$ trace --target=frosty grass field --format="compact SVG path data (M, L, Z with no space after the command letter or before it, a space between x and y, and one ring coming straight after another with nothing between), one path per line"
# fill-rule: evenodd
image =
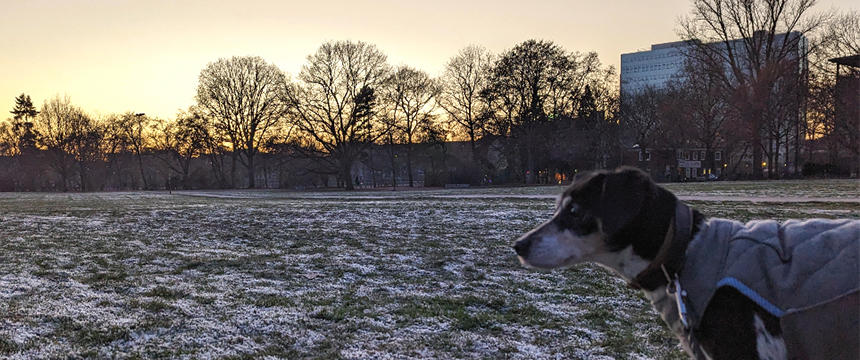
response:
M593 266L579 266L566 271L536 272L521 268L509 246L516 237L550 216L559 187L536 187L382 192L351 192L205 191L176 193L0 194L0 358L65 357L136 358L168 357L205 358L221 357L344 358L683 358L675 342L641 295L626 288L622 281ZM745 220L759 218L860 217L860 190L856 181L826 181L750 183L730 182L667 185L680 196L756 196L768 201L689 201L708 215ZM797 202L798 197L839 198L842 202Z

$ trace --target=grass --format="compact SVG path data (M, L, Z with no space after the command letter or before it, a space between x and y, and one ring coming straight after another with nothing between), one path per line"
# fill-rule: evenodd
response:
M201 192L181 195L157 193L0 194L0 358L112 357L129 358L177 357L384 358L683 358L675 341L642 296L600 268L588 265L557 272L531 272L519 266L509 247L512 240L551 215L554 200L540 196L561 191L556 187L437 190L406 192L298 193L271 191ZM759 203L696 201L691 204L710 215L745 220L757 218L860 217L859 203ZM781 196L857 196L857 183L842 181L787 182L671 184L670 188L681 194Z

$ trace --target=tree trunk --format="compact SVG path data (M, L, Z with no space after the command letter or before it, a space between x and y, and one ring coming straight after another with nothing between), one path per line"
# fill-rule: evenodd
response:
M248 180L249 182L248 188L251 189L255 188L255 177L254 164L253 160L254 158L254 154L249 152L250 153L246 153L247 161Z
M473 161L477 162L476 142L474 129L470 127L469 132L469 138Z
M184 162L182 178L182 181L183 189L190 189L189 172L190 174L190 160L191 158L189 157L188 161Z
M394 191L396 191L396 161L394 153L393 141L393 137L389 134L389 153L391 162L392 189Z
M753 136L752 147L753 158L752 175L753 179L761 179L763 176L763 169L761 165L762 159L761 138L757 135Z
M263 188L267 189L269 188L269 184L268 179L269 181L269 176L268 161L266 157L264 157L263 160L263 171L264 179Z
M142 155L141 155L139 150L138 149L137 156L137 157L139 168L144 190L148 190L149 188L146 177L142 161Z
M350 191L354 190L354 184L352 180L351 174L352 160L348 159L344 159L342 162L342 175L346 191Z
M782 145L783 144L782 127L780 123L777 123L774 134L772 136L774 145L773 148L773 162L772 160L773 178L777 179L781 178L783 174L783 167L779 164L782 164L781 158L779 153ZM787 160L788 153L786 153L785 155Z
M413 176L411 156L412 152L412 144L411 135L408 140L407 147L406 155L407 159L407 167L409 187L411 188L414 187ZM426 178L426 173L425 176Z
M769 152L766 156L766 160L765 160L767 164L765 167L767 170L767 179L774 179L775 175L774 166L774 154L773 150L769 145Z
M780 154L779 153L780 149L783 144L783 137L780 131L782 130L780 124L777 124L776 131L773 136L774 142L774 151L773 160L774 178L782 178L784 168L780 164L784 163L783 160L787 161L788 152L787 151L782 161L780 158ZM787 135L785 140L787 144Z
M469 127L469 138L471 151L472 155L473 169L479 169L478 177L472 179L473 186L479 184L482 180L484 174L483 167L478 157L477 150L474 127Z
M395 191L396 191L396 168L396 164L394 156L391 156L392 170L391 174L392 182L392 190Z
M82 192L86 192L86 182L85 169L85 165L83 161L79 161L78 163L79 167L80 191Z
M785 150L785 154L783 162L783 166L780 167L783 169L783 177L787 177L790 175L789 172L788 164L791 153L790 148L790 133L787 132L784 145Z
M534 163L533 144L532 138L531 134L526 136L526 161L525 168L526 172L525 177L525 184L533 184L535 177L534 169L535 167Z
M236 170L238 158L238 154L234 149L231 154L231 158L230 183L230 187L232 188L236 188Z
M432 184L430 186L435 183L436 175L436 163L435 158L431 153L430 156L430 173L429 182L428 179L428 175L426 171L425 170L424 184L425 188L428 184Z
M63 193L68 191L68 172L66 164L62 164L60 168L61 168L60 175L61 175L62 189Z
M705 149L705 158L703 163L705 169L707 173L706 176L714 172L714 159L713 152L712 152L710 144L706 144Z
M799 170L800 162L800 147L801 143L800 138L801 119L805 119L805 115L800 114L802 115L798 115L798 120L795 122L794 158L792 173L796 178L800 174ZM804 109L803 114L805 114L806 108L804 99Z
M368 152L368 161L370 165L371 175L371 187L375 189L377 187L376 170L374 166L374 161L373 157L374 151L371 149L372 150Z

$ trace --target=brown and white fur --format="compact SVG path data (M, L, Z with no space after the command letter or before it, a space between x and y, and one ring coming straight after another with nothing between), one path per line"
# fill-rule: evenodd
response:
M514 248L523 264L529 267L543 269L562 268L585 262L593 262L609 269L630 282L655 259L673 220L677 199L673 194L654 183L646 174L635 168L620 168L614 171L600 171L581 176L560 196L555 213L551 219L527 233L515 242ZM684 350L693 357L713 359L786 359L786 352L778 319L732 288L723 288L717 291L705 312L700 324L693 332L694 344L690 345L679 318L675 298L666 293L667 281L652 288L643 290L655 309L681 341ZM702 214L693 209L693 237L706 221Z

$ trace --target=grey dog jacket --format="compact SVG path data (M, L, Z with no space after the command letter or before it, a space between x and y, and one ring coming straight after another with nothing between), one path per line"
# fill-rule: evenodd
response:
M775 221L753 221L746 224L725 219L711 219L705 222L686 250L684 264L678 279L687 293L686 302L691 328L696 329L714 293L723 286L732 287L779 319L789 358L804 359L857 359L860 355L860 300L860 266L857 259L860 252L860 220L830 220L816 219L804 221L790 220L781 224Z

